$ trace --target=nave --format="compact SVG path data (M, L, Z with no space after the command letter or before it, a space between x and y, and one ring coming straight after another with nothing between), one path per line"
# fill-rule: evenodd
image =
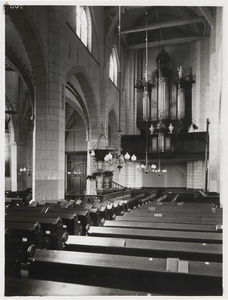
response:
M179 197L183 191L167 190L162 193L159 189L131 189L103 195L102 200L97 196L71 196L71 199L55 203L41 203L23 204L19 200L11 199L6 202L5 218L6 222L6 267L5 296L92 296L98 295L109 296L113 295L164 296L217 296L222 295L222 244L223 226L222 209L216 203L219 197L197 197L197 194L192 192L192 200L186 197L187 201L182 201L183 197ZM167 199L172 194L171 200Z

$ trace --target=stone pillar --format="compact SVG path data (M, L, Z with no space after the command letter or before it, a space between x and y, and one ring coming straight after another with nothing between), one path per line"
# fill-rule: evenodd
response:
M36 115L35 138L35 200L57 201L64 198L64 171L65 149L65 100L63 95L65 79L65 59L66 55L65 30L65 20L63 16L64 7L60 6L52 7L50 5L47 17L48 17L48 72L47 77L48 82L43 82L44 74L37 75L36 96Z
M9 146L10 140L9 131L5 131L5 190L11 190L11 174L10 170L11 164L11 155L10 144Z
M17 146L15 142L13 143L11 143L11 167L10 165L11 171L10 169L11 177L11 190L13 191L17 191Z
M20 172L20 168L27 168L26 155L26 145L25 145L21 143L17 143L13 142L15 143L11 143L11 164L10 168L11 178L11 190L14 191L24 191L26 188L26 183L27 179L26 176L27 176L25 172Z
M96 164L93 157L91 157L89 151L87 153L87 175L91 175L90 176L97 170ZM96 184L95 180L93 180L87 179L86 186L86 194L88 195L92 195L96 194ZM93 149L93 147L95 143L90 142L92 141L87 141L87 149L89 150Z

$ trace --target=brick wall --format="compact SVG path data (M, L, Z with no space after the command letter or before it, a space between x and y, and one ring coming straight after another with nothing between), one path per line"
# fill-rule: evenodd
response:
M216 25L211 31L210 40L198 41L190 44L190 64L192 69L192 73L196 82L193 86L192 93L192 119L199 127L199 131L205 131L206 127L207 117L209 120L209 151L208 174L208 185L207 187L209 191L220 191L220 175L221 138L221 114L222 92L222 74L223 64L222 41L222 20L222 9L217 9L217 14L215 19ZM205 172L201 174L200 169L197 167L203 164L203 162L194 163L190 162L188 164L188 173L187 188L205 188ZM203 177L201 179L198 177L202 175Z
M194 162L188 162L187 165L187 188L202 189L206 188L205 187L205 170L204 165L205 165L203 161L196 161Z

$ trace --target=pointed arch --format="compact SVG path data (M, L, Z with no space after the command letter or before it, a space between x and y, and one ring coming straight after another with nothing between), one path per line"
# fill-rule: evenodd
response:
M83 67L77 66L75 66L68 71L65 78L66 78L66 87L73 87L72 83L71 85L71 80L72 76L75 76L79 84L82 91L84 97L79 97L78 99L80 100L80 105L87 123L88 138L91 138L91 136L95 132L90 129L95 128L97 127L98 117L97 107L98 107L96 96L90 79L86 71ZM76 88L72 89L77 93ZM85 99L84 101L83 98Z

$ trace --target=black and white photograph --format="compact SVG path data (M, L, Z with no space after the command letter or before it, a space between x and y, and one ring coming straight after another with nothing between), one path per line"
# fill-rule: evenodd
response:
M227 1L143 1L139 3L135 1L89 1L1 1L0 61L1 75L1 186L1 226L2 232L1 297L27 299L32 297L95 298L157 298L228 297L226 281L227 253L225 233L227 233L226 215L228 195L227 166L227 84Z

